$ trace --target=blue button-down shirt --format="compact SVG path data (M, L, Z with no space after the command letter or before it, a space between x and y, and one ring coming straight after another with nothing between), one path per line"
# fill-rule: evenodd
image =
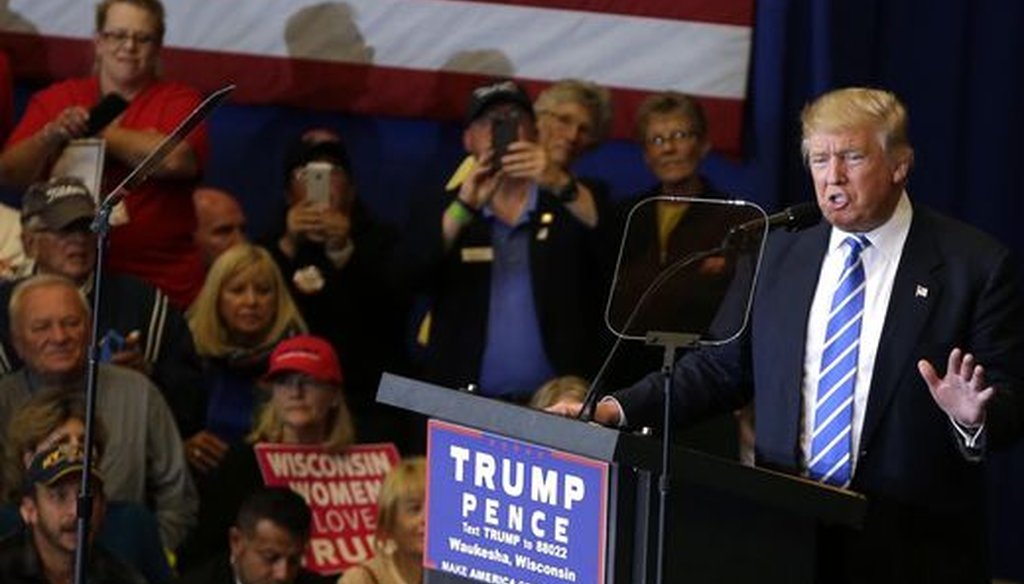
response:
M481 394L518 400L527 398L542 384L554 376L554 370L544 350L542 334L533 292L530 260L531 217L537 209L538 192L536 186L531 189L524 211L514 225L509 225L494 216L488 207L484 209L484 217L491 222L493 255L488 322L480 379Z

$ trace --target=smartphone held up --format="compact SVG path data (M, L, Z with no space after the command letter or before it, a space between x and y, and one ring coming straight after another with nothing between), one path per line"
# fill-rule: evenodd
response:
M306 199L307 203L317 206L324 207L328 207L330 203L330 183L333 166L330 162L314 161L307 164L303 171L306 190Z
M492 145L493 153L491 166L495 172L501 170L502 166L502 159L508 152L509 145L518 139L519 116L518 112L510 111L504 115L497 117L492 120Z

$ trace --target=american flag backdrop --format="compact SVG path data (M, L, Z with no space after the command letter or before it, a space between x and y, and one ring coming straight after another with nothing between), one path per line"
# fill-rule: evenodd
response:
M713 142L720 150L738 152L753 38L754 0L346 0L338 3L312 0L164 0L168 22L162 63L166 75L208 91L228 83L237 83L236 103L279 104L373 115L459 119L469 90L483 79L499 76L517 78L534 94L553 80L570 76L592 80L613 89L616 109L614 135L629 136L634 109L647 92L670 88L699 96L710 114ZM9 0L0 10L0 47L8 52L18 78L45 81L90 73L95 2L88 0Z

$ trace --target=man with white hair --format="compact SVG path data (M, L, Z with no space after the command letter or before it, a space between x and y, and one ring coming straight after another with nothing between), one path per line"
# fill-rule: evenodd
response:
M186 465L181 438L169 409L156 387L138 371L110 364L100 364L98 380L97 411L111 431L102 468L107 494L111 499L151 503L159 524L164 546L175 550L194 523L198 508L197 494ZM6 427L13 412L33 395L46 391L65 391L84 392L86 382L90 315L84 298L73 282L56 275L38 275L21 282L12 293L9 308L12 339L16 350L24 361L24 368L0 380L0 427Z

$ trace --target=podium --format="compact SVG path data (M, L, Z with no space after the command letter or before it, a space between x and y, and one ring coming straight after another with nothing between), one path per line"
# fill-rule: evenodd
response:
M677 447L673 456L665 573L667 582L773 582L786 583L813 582L817 532L820 526L860 527L866 507L864 496L779 472L750 466ZM546 449L607 464L605 555L602 582L639 584L655 581L655 541L657 522L657 486L661 462L660 443L651 438L549 414L520 406L387 373L383 374L376 401L439 420ZM426 569L425 583L442 584L479 581L433 569Z

